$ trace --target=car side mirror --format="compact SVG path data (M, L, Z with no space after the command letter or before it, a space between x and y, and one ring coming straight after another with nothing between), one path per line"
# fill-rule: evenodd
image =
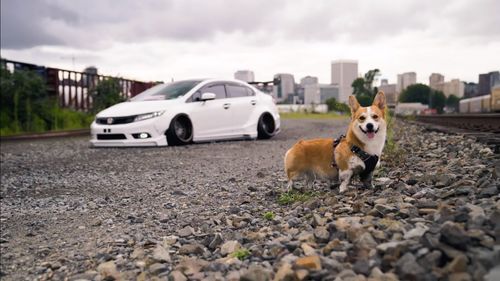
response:
M216 94L207 92L205 93L203 93L200 100L202 101L213 100L216 98Z

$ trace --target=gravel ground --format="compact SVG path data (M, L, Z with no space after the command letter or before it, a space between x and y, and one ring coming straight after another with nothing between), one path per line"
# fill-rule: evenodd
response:
M283 193L286 182L283 166L284 152L300 138L331 137L345 132L348 120L284 120L282 133L269 141L243 141L200 144L183 147L110 149L90 149L85 138L12 143L1 143L1 227L0 244L1 256L0 279L5 280L264 280L477 280L497 278L490 270L500 264L500 233L499 158L487 147L468 138L424 131L412 125L398 123L395 134L400 149L385 155L372 190L357 189L340 196L325 183L317 183L313 191Z

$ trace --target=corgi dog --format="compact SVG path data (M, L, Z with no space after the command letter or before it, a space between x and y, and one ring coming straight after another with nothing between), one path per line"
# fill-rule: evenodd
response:
M359 175L364 187L372 187L372 177L374 168L379 166L379 160L385 144L387 129L385 112L386 102L385 95L381 90L375 97L371 106L361 107L355 96L349 96L349 104L351 111L351 121L346 136L336 140L326 138L322 139L300 140L287 151L284 158L285 170L288 180L287 190L293 187L295 181L305 177L307 186L312 187L316 178L328 180L333 184L340 180L340 194L346 191L353 175Z

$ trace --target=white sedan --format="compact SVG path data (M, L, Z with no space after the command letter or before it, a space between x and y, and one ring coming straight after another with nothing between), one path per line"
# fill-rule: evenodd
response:
M182 145L194 142L203 142L216 140L270 138L280 131L280 117L272 97L260 91L247 83L235 80L225 80L205 79L203 80L187 80L157 85L124 102L112 106L98 113L95 120L91 125L91 145L96 147L115 146L153 146Z

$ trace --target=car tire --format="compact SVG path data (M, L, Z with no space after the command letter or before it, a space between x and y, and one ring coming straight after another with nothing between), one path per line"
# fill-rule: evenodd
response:
M275 132L275 122L273 117L269 114L262 114L259 119L257 128L258 134L258 139L268 139L274 136Z
M172 120L166 134L168 145L185 145L191 143L193 138L193 132L192 125L190 120L187 116L183 115L178 115Z

